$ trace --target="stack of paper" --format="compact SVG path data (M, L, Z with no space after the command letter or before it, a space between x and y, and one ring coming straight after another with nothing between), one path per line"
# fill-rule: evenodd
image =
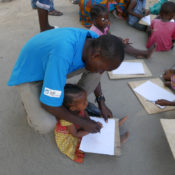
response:
M134 89L134 91L141 95L142 96L147 100L151 102L154 102L160 99L164 99L170 101L175 101L175 95L172 93L159 86L155 84L150 81L146 81L146 82Z
M103 127L100 132L100 133L93 134L89 134L83 137L80 146L80 150L84 151L85 152L93 153L104 154L111 155L115 155L115 120L113 119L108 119L108 123L105 122L103 118L91 117L91 119L96 121L102 123Z
M127 75L128 74L145 74L144 67L143 69L143 64L138 62L121 62L123 63L119 66L120 67L112 71L113 74L121 74L119 75L123 74Z

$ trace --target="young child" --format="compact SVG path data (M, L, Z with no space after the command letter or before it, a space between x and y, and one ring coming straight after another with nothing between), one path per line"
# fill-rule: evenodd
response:
M145 16L146 16L150 13L149 12L148 10L145 10L146 0L132 0L129 5L128 10L127 10L129 15L128 18L128 24L133 27L137 29L138 30L142 31L146 31L146 27L147 28L145 25L139 24L139 20Z
M94 5L90 12L92 21L92 25L90 29L90 30L95 32L96 33L100 36L102 35L109 34L110 25L108 13L108 9L105 7L101 5ZM129 39L124 39L120 38L123 40L123 44L125 45L125 52L130 55L137 56L135 57L140 57L149 58L153 52L155 48L154 47L156 46L152 46L150 49L146 50L140 50L133 47L131 45L129 42Z
M154 44L156 43L156 51L167 51L173 48L173 40L175 40L175 24L174 22L170 22L170 20L174 18L175 14L175 3L169 1L163 4L160 10L160 19L156 19L152 20L151 25L151 31L152 31L147 43L146 47L149 48Z
M163 78L165 82L164 85L170 88L175 91L175 70L171 69L164 72L166 73L163 74ZM164 106L175 106L175 102L168 101L163 99L159 100L157 100L156 103L157 104Z
M55 131L55 137L57 145L60 151L74 161L78 163L82 163L84 159L84 154L83 152L79 150L80 143L82 137L88 134L89 133L83 130L78 126L74 124L64 120L59 120L56 126ZM76 85L70 84L66 84L64 92L64 99L63 104L70 112L75 114L79 116L80 117L84 117L88 118L88 114L85 112L85 108L86 108L88 103L87 99L87 95L85 91L83 89ZM125 134L121 136L121 143L124 143L128 138L129 134L127 131ZM119 121L119 126L120 126L126 121L128 117L126 116Z

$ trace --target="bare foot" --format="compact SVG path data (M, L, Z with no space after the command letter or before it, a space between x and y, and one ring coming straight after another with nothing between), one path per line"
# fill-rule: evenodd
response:
M156 48L156 44L155 44L148 49L146 55L145 53L145 58L147 58L147 59L151 57L152 53L154 52Z
M119 120L119 127L121 127L125 122L128 118L128 116L126 116L122 118Z
M129 132L128 132L124 133L124 134L120 136L120 140L121 144L127 143L125 142L127 141L129 136Z

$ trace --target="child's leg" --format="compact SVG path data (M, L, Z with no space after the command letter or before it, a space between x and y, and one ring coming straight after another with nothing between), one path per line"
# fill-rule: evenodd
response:
M123 144L127 141L129 136L129 132L126 132L122 135L120 135L120 140L121 144ZM119 127L120 127L125 123L128 118L128 116L126 116L122 118L119 120Z
M120 136L120 140L121 144L123 144L127 141L129 136L129 132L128 132L124 133L124 134Z
M49 25L48 18L48 11L47 10L38 8L37 11L38 9L38 14L40 27L40 31L42 32L46 30L53 29L54 27Z
M125 123L128 118L128 116L126 116L122 118L119 120L119 127L120 127Z
M138 57L137 56L145 57L143 58L149 58L151 56L155 49L155 45L154 45L148 49L146 50L140 50L133 47L129 44L126 44L125 47L125 52L130 55Z

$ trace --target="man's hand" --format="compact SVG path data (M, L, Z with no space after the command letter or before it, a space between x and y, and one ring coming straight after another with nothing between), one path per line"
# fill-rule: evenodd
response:
M84 118L84 121L83 119L81 125L82 129L83 129L88 132L93 133L101 132L100 131L102 127L102 124L98 122L96 122L88 118Z
M175 75L175 70L171 69L166 71L165 72L163 75L164 80L169 81L171 81L171 77L174 73Z
M159 100L158 99L155 103L162 106L171 106L175 103L173 102L172 102L162 99Z
M111 111L106 105L104 101L101 101L99 105L99 107L101 111L103 117L106 122L108 119L109 118L113 118L113 115Z

